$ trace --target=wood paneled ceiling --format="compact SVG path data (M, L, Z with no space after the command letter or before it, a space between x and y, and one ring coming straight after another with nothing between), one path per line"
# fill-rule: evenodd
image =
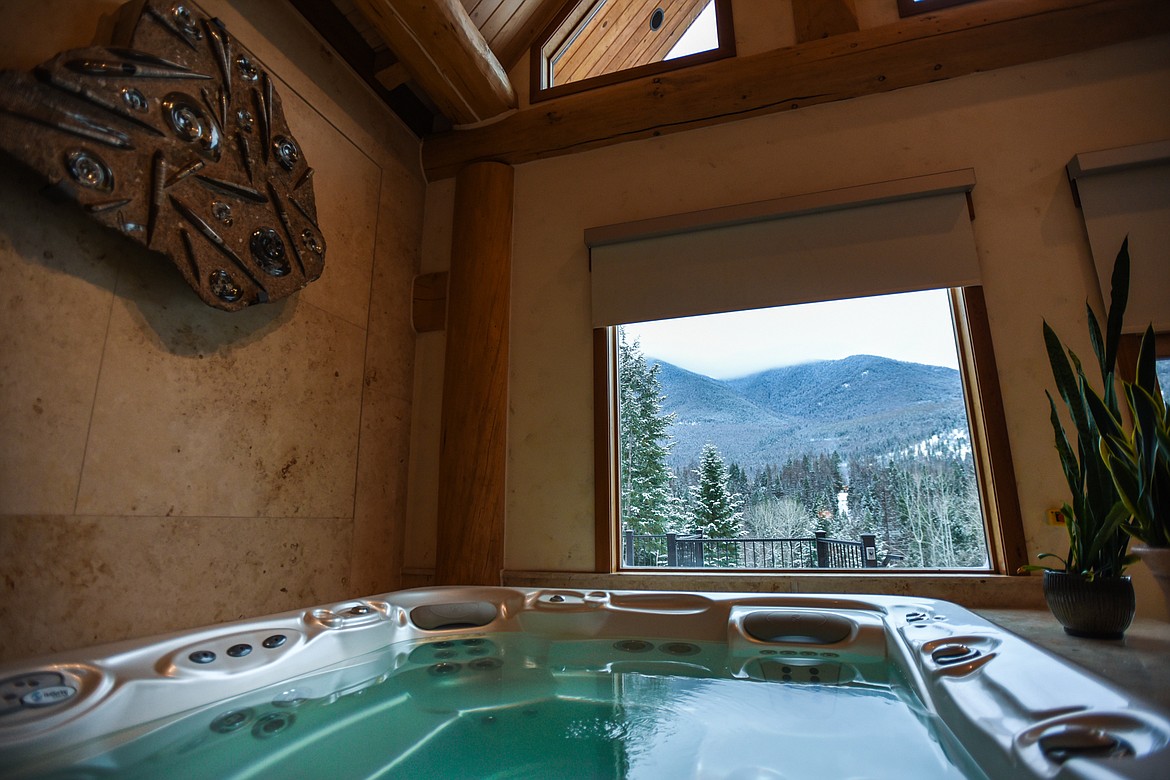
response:
M506 70L511 70L525 55L537 37L565 5L577 0L462 0L463 6L492 51Z
M553 42L557 50L553 55L553 85L559 85L662 61L706 5L709 0L596 0L581 5L586 12L577 24L568 25L562 40ZM655 12L660 10L662 15L656 28L653 23Z

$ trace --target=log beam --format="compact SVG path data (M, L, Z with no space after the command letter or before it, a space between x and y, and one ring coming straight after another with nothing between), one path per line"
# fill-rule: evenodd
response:
M516 97L506 73L459 0L356 0L355 5L386 41L391 49L438 108L455 124L469 124L484 121L516 107Z
M792 109L888 91L973 73L1071 54L1124 41L1170 32L1170 1L1149 0L990 0L885 25L745 57L722 60L545 101L480 129L445 132L424 140L423 161L429 180L449 177L469 162L490 158L514 164Z
M503 567L511 255L512 243L513 168L504 164L488 162L469 165L456 178L453 237L448 285L447 335L442 402L436 568L436 584L499 585Z

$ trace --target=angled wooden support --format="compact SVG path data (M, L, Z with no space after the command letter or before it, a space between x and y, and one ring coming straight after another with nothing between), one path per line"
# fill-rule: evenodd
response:
M434 103L455 124L471 124L491 118L517 106L516 97L504 70L459 0L356 0L355 5L377 30Z
M436 584L499 585L503 565L510 300L510 269L512 240L513 167L489 162L470 165L457 175L448 295L447 340L445 358L440 452Z
M859 29L854 0L793 0L792 4L796 41L800 43L849 32L855 32Z
M374 77L382 86L388 90L392 90L405 83L410 79L410 72L402 62L396 62L392 64L374 71Z

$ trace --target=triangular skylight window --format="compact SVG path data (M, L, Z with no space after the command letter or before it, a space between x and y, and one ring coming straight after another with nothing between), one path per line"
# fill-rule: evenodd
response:
M728 56L735 54L729 0L583 0L575 5L569 5L546 31L533 51L533 95L536 99Z

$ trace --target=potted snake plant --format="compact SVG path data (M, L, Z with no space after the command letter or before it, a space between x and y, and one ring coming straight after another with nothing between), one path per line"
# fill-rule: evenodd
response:
M1150 569L1170 603L1170 410L1162 393L1156 371L1155 335L1151 325L1142 338L1133 382L1122 382L1129 419L1128 426L1098 398L1090 399L1092 413L1102 434L1100 454L1110 473L1128 516L1122 527L1140 544L1134 544L1133 551Z
M1066 556L1043 552L1038 558L1059 561L1060 566L1028 565L1022 569L1043 571L1045 597L1051 611L1070 635L1103 638L1120 638L1132 620L1136 606L1132 582L1123 572L1135 558L1126 553L1129 540L1125 525L1129 515L1101 452L1103 437L1094 408L1102 408L1116 419L1121 417L1114 379L1123 317L1128 299L1129 279L1128 240L1118 254L1111 281L1111 296L1104 334L1093 310L1086 304L1090 338L1100 375L1101 395L1093 390L1078 355L1064 346L1046 320L1043 325L1045 345L1057 390L1071 422L1075 443L1069 439L1052 395L1047 392L1055 444L1071 496L1061 507L1070 544Z

